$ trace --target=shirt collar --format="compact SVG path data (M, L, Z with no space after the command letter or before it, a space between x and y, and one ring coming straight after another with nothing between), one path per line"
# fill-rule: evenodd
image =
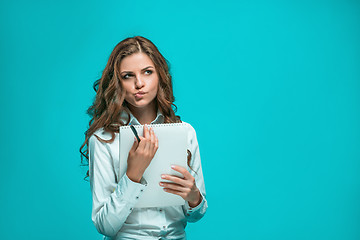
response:
M127 107L125 107L126 111L124 109L121 113L120 120L125 124L127 123L128 119L129 115L128 117L127 111L130 115L130 118L129 125L141 125L134 115L131 112ZM155 119L150 123L152 124L157 124L164 123L164 116L158 108L157 113L157 115Z

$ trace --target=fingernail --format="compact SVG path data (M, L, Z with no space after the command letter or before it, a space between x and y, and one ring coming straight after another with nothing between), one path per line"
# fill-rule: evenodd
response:
M173 165L170 166L172 167L170 168L175 169L175 166Z
M165 175L161 175L161 178L165 178Z
M160 182L160 186L163 186L165 184L161 183Z

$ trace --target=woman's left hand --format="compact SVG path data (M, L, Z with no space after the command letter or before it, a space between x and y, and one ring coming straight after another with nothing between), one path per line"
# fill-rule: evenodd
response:
M164 179L172 181L174 183L164 182L159 182L160 186L164 187L164 191L175 194L181 196L184 200L188 201L190 207L196 207L202 200L202 198L200 192L195 183L195 179L185 168L180 166L175 165L171 168L179 172L185 177L183 178L177 176L164 174L162 175L162 179Z

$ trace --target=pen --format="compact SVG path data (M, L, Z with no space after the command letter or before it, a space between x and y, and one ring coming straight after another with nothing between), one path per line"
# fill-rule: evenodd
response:
M130 127L132 130L134 134L138 141L139 143L140 141L140 139L134 126L130 125Z

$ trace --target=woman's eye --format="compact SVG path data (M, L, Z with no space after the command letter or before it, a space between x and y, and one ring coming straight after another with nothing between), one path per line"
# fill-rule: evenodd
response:
M122 78L124 79L127 79L132 76L134 75L130 74L126 74L125 75L124 74ZM151 70L147 70L144 72L148 72L148 75L152 74L154 72Z
M127 79L128 77L126 76L132 76L128 74L127 74L123 76L123 79Z

